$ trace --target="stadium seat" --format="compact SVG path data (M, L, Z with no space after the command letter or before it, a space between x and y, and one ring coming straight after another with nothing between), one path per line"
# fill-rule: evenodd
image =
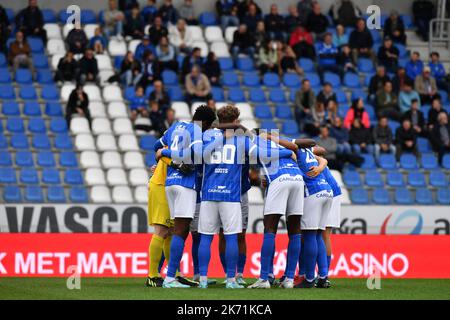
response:
M111 134L112 132L111 125L109 119L105 118L97 118L92 120L92 132L94 135L107 134Z
M108 114L111 119L120 118L127 118L128 116L127 109L124 103L122 102L112 102L108 104L107 111Z
M58 54L58 56L54 61L52 57L52 65L53 67L57 67L57 63L58 63L61 56L65 55L66 52L65 45L64 41L61 39L49 39L47 43L47 50L49 54L50 55L54 57Z
M379 166L383 169L388 170L392 170L397 169L397 162L394 155L392 154L381 154L379 158Z
M300 78L297 74L291 73L285 73L283 76L283 83L286 87L293 88L298 88L301 86L301 82Z
M89 201L88 194L85 188L81 187L77 187L75 188L71 188L69 192L69 199L71 202L78 203L85 203Z
M41 116L41 109L40 104L36 101L28 101L24 103L24 107L23 111L24 115L29 116Z
M307 58L300 58L298 61L299 65L304 71L305 72L314 72L314 63L311 59Z
M0 149L6 149L8 147L8 143L6 138L0 133ZM1 128L1 124L0 126Z
M272 119L273 117L270 107L267 105L256 105L255 110L255 116L260 119Z
M358 61L357 67L360 72L367 73L371 73L375 71L375 69L372 60L368 58L359 58Z
M359 76L356 74L351 72L347 72L344 76L344 85L348 88L354 89L355 88L360 88L361 86Z
M423 153L421 157L421 166L423 169L430 170L434 170L438 168L439 166L437 157L434 154L430 153Z
M205 38L207 42L223 42L224 40L221 28L217 26L207 26L205 29Z
M25 200L28 202L33 203L37 203L44 202L43 192L40 186L26 186L25 189Z
M42 171L42 182L45 184L59 184L62 182L61 181L58 169L46 168Z
M384 186L384 182L383 181L380 173L376 170L370 170L365 172L365 184L371 187L380 187Z
M21 203L23 200L21 191L19 187L15 185L5 185L3 189L3 200L8 203Z
M220 58L223 57L230 57L230 53L228 47L228 46L223 40L220 42L213 42L210 47L210 51L215 53L216 57Z
M364 158L364 161L361 167L361 168L366 170L369 169L375 169L376 167L375 159L373 155L371 154L360 154L360 156Z
M135 188L134 195L135 200L139 203L141 203L143 204L148 202L148 188L145 186L139 186Z
M44 69L49 67L48 60L47 56L43 54L34 54L32 57L34 67L38 69Z
M16 183L17 181L16 173L14 169L12 168L0 168L0 183L4 184L11 183Z
M228 57L222 57L218 58L219 63L222 71L229 71L233 70L233 66L234 67L232 58Z
M225 97L223 89L219 87L213 87L211 88L211 92L213 99L213 100L217 101L221 101L225 100Z
M54 23L45 23L44 28L46 30L48 39L62 39L61 32L61 30L58 24Z
M341 83L341 79L340 79L339 75L336 74L331 72L325 72L324 75L324 79L323 83L330 83L332 87L340 87Z
M448 170L450 170L450 154L445 154L442 159L442 167Z
M41 87L41 98L46 101L59 100L60 95L58 89L53 85L46 85ZM54 102L47 102L47 105L49 105L54 108L56 108L54 107L60 103Z
M32 147L36 149L47 150L47 149L51 149L51 144L49 136L45 134L37 134L33 136L32 141Z
M10 153L6 151L0 151L0 166L11 166L12 164L12 158Z
M32 168L22 168L20 172L20 182L24 184L38 184L39 182L39 178L36 169Z
M146 169L131 169L129 173L129 181L132 186L145 185L147 184L148 180L148 173Z
M83 88L83 90L87 95L89 99L89 101L101 101L101 95L99 87L95 85L85 85Z
M115 186L112 191L112 198L114 203L133 203L133 197L131 189L127 186Z
M47 200L52 203L62 203L66 202L66 198L65 193L63 188L59 186L49 186L47 190Z
M70 130L73 134L77 135L82 134L90 134L91 130L90 129L89 123L87 119L83 117L79 117L75 118L71 118L73 119L70 121Z
M288 120L284 122L283 123L281 129L281 133L288 136L297 136L299 132L299 130L297 122L293 120Z
M127 50L127 46L125 41L121 41L116 39L111 39L108 44L108 51L110 55L114 57L117 56L123 56L126 54Z
M417 147L419 152L421 153L425 153L430 152L432 151L430 143L428 139L427 138L419 137L417 139Z
M16 95L14 89L12 85L2 85L4 86L0 86L0 99L8 100L9 99L11 100L16 98Z
M80 157L80 163L83 168L93 168L91 167L100 168L101 166L99 156L97 152L93 151L82 151Z
M246 101L244 92L242 89L238 88L231 88L228 92L228 100L232 102L239 102Z
M273 130L278 130L278 128L275 122L271 120L265 120L261 122L260 127L260 128L268 131Z
M54 159L54 154L51 152L46 151L42 151L37 154L37 165L41 166L42 167L54 167L56 164L55 157Z
M55 117L50 120L50 125L49 127L51 132L56 133L54 134L63 133L68 133L68 129L66 120L64 118L60 117ZM79 124L78 120L77 122L76 120L77 125ZM77 119L73 119L72 122L75 120Z
M23 119L19 118L8 118L7 121L6 129L11 132L14 133L23 133L25 129L24 128L24 124Z
M126 152L123 159L125 169L144 168L145 168L145 164L144 163L143 158L140 152L135 152L129 151L131 152Z
M276 105L275 112L275 117L281 119L285 119L290 120L288 119L293 119L293 116L291 108L289 105L284 105L280 104L282 105Z
M406 170L413 170L418 168L417 159L414 155L410 154L402 154L400 158L400 167Z
M124 134L119 137L118 142L119 150L124 151L138 151L139 149L138 143L135 135L133 134L127 135L129 134Z
M343 177L344 184L351 187L358 187L362 185L361 178L358 172L356 171L348 170L344 172Z
M7 68L4 68L3 66L1 67L0 68L0 84L7 84L11 83L11 77L9 72ZM4 58L0 58L0 60L5 58L4 57L1 53L0 56Z
M89 134L77 134L75 138L75 146L77 150L82 151L91 150L95 150L95 144L93 136Z
M57 134L54 138L54 147L57 149L73 149L73 145L70 136L66 134Z
M168 90L169 96L172 101L177 101L184 100L184 94L182 90L179 86L171 86L173 87L169 87Z
M19 84L31 84L33 80L31 71L28 69L20 68L16 70L15 75L15 81Z
M369 204L369 198L367 190L366 190L362 188L356 188L351 191L351 200L353 204L358 204L360 205Z
M106 181L104 173L102 169L98 168L88 168L85 173L85 179L86 185L90 186L99 185L105 185Z
M233 41L234 34L235 32L238 28L237 26L228 26L225 30L225 39L227 43L231 44Z
M283 89L279 89L275 88L276 89L271 89L269 92L269 100L274 103L285 103L287 102L285 93Z
M155 153L154 152L150 152L148 153L147 153L144 160L145 160L145 165L148 167L152 167L150 166L156 165Z
M61 152L59 155L59 162L60 166L65 167L78 167L78 163L77 158L75 153L71 151L64 151L66 152Z
M253 88L249 90L249 101L255 103L262 103L266 102L266 98L264 90L260 88Z
M437 194L437 202L443 205L450 205L450 189L446 188L439 188Z
M123 168L122 159L119 153L114 151L107 151L102 154L101 158L101 162L102 166L106 169L115 168ZM140 156L141 162L142 160L142 156Z
M240 113L240 119L245 120L254 119L253 111L251 105L247 103L238 103L234 105L239 109Z
M123 101L122 95L120 87L113 85L108 85L103 88L103 99L107 102L119 101Z
M29 120L28 125L28 131L32 132L33 133L46 133L46 126L45 121L41 118L33 118Z
M403 174L397 171L389 171L387 174L386 179L387 185L391 186L392 187L402 187L406 184L404 182Z
M12 134L11 137L10 144L12 148L17 149L27 149L29 148L29 144L27 136L24 134Z
M237 74L233 72L224 72L222 78L222 82L224 86L229 87L236 87L240 86L240 83Z
M423 205L428 205L433 204L433 198L432 193L429 189L425 188L418 188L420 189L416 189L415 200L416 203Z
M19 90L19 97L24 100L30 100L37 99L37 94L35 88L31 85L27 85L25 86L21 86Z
M421 172L415 171L413 172L409 172L408 175L408 184L413 187L425 187L426 185L425 177Z
M20 167L30 167L34 166L34 162L32 153L28 151L17 151L15 155L15 164Z
M170 70L166 70L162 72L162 78L164 85L168 86L172 85L176 85L178 84L178 80L177 75L176 73Z
M206 11L200 14L199 19L200 24L206 27L211 26L217 25L217 21L216 16L214 12L210 12Z
M267 73L265 73L263 77L263 85L267 87L276 88L278 88L280 85L280 80L278 74L269 72Z
M107 151L116 151L117 149L117 145L114 136L111 134L101 134L97 136L96 142L97 150L102 152Z
M448 180L444 172L439 170L433 170L435 171L431 171L429 177L429 184L434 187L447 187L448 185Z
M2 113L6 116L18 116L20 115L20 111L19 104L15 101L4 101L2 107Z
M373 190L372 199L375 204L385 205L391 203L390 195L388 191L386 189L382 188L377 188Z
M154 146L155 142L156 144L157 139L155 136L151 135L144 135L146 136L142 136L140 139L139 145L141 149L148 151L153 150Z
M93 186L90 193L92 202L95 203L111 203L112 201L109 189L105 186Z
M312 88L316 88L320 87L320 79L318 75L319 74L313 73L309 73L305 72L304 78L309 80Z
M397 188L394 193L395 202L398 204L407 205L413 204L413 199L411 193L408 189L404 188Z
M253 71L254 69L254 64L252 59L248 57L238 57L237 61L236 62L236 66L239 70L243 72L248 71Z
M243 86L250 87L259 87L260 85L260 75L255 72L248 72L243 74Z

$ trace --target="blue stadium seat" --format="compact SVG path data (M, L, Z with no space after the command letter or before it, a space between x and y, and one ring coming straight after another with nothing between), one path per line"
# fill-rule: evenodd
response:
M423 173L416 171L412 172L409 172L408 175L408 184L413 187L425 187L426 185L425 177L423 174Z
M44 69L49 67L48 60L47 56L43 54L34 54L32 57L34 67L40 69Z
M334 90L334 91L336 95L337 102L340 104L344 104L348 103L348 101L346 93L344 91L340 89L339 89Z
M377 188L373 190L372 199L375 204L385 205L387 204L391 204L390 194L389 194L388 190L387 190L383 188Z
M423 153L421 159L421 165L423 169L429 170L433 170L438 168L439 166L437 157L434 154L430 153Z
M32 132L33 133L46 133L46 128L45 121L41 118L31 118L28 123L28 131Z
M448 185L448 180L444 172L439 170L435 170L430 172L429 180L429 184L434 187L447 187Z
M217 87L213 86L212 88L211 86L211 92L212 96L215 101L224 101L225 99L224 91L221 87Z
M236 62L236 67L241 71L253 71L254 69L254 64L252 59L248 57L238 57L237 61Z
M59 156L59 164L64 167L78 167L78 163L77 158L75 153L71 151L67 151L65 152L61 152Z
M332 87L340 87L341 83L341 79L340 79L339 75L336 74L331 72L325 72L324 75L324 79L323 83L330 83Z
M361 167L363 169L375 169L376 167L375 159L373 155L371 154L360 154L360 156L364 158L364 161Z
M263 85L267 86L268 87L279 87L280 85L280 80L278 74L269 72L267 73L265 73L263 77Z
M199 17L199 21L201 25L206 26L210 26L217 25L217 21L216 16L214 12L210 12L206 11L207 12L202 12Z
M93 24L97 22L97 20L96 15L94 11L89 9L82 9L81 12L81 20L82 24Z
M15 170L12 168L7 167L9 168L4 167L6 168L0 168L0 183L17 183L17 179Z
M396 188L394 194L395 201L397 204L408 205L413 204L413 198L410 191L406 188Z
M361 85L359 77L357 74L351 72L347 72L344 76L344 85L347 87L352 89L357 88L361 88Z
M75 188L71 188L69 192L69 198L71 202L78 203L85 203L89 201L88 194L86 189L82 187L77 187Z
M155 153L153 152L148 152L145 157L145 163L147 167L150 167L156 164Z
M2 107L2 113L6 116L18 116L20 115L20 111L18 103L15 101L4 101Z
M24 107L23 111L24 115L29 116L41 116L41 111L40 104L36 101L28 101L24 103Z
M27 41L33 54L40 53L44 54L44 45L42 39L37 37L27 37Z
M6 149L8 147L8 143L6 138L1 134L0 135L0 149Z
M45 114L52 117L55 116L63 116L62 107L60 103L58 102L47 102L45 108Z
M305 74L307 72L314 72L314 64L313 60L312 60L308 58L301 58L298 60L299 66L304 70Z
M232 102L242 102L246 101L244 92L242 89L238 88L231 88L228 92L228 100L230 100Z
M37 164L42 167L54 167L56 164L55 160L54 155L52 152L42 151L37 154Z
M425 188L418 188L420 189L416 189L415 202L422 205L428 205L433 204L433 200L432 193L429 189Z
M26 86L21 86L19 90L19 97L24 100L32 100L37 99L37 94L35 88L31 85L24 85Z
M337 111L338 116L343 119L345 119L346 115L348 112L350 108L350 107L351 106L343 104L345 105L340 105Z
M269 92L269 100L274 103L285 103L287 102L285 93L283 89L279 89L275 88L276 89L271 89Z
M44 70L38 70L37 73L36 80L39 84L44 85L48 84L52 84L54 83L53 76L50 70L46 69L42 69Z
M403 179L403 174L397 171L389 171L387 174L386 179L387 185L391 186L392 187L401 187L405 186L404 177Z
M15 162L17 166L24 167L30 167L34 166L34 162L32 153L29 151L20 151L16 153L15 158Z
M0 151L0 166L11 166L12 164L12 159L10 153L6 151Z
M358 99L362 99L366 102L367 94L364 90L360 89L353 89L355 90L351 90L351 101Z
M20 84L31 84L33 80L31 71L28 69L20 68L16 70L15 75L15 81Z
M32 144L33 148L44 150L52 149L51 148L50 138L45 134L37 134L33 136L32 140Z
M46 85L41 87L41 98L44 100L59 100L60 95L59 94L59 90L53 85Z
M352 203L354 204L358 204L362 205L365 204L369 204L369 198L367 190L366 190L362 188L356 188L351 191L351 195L350 195Z
M153 150L154 150L154 146L157 140L157 139L155 136L151 135L144 135L146 136L142 136L139 143L141 149L148 151Z
M73 144L69 135L67 134L57 134L54 139L54 147L57 149L73 149Z
M51 9L43 9L45 8L41 9L43 17L44 23L55 23L57 22L57 18L55 12Z
M13 86L8 84L9 85L6 85L0 86L0 99L8 100L15 99L16 97L16 96Z
M305 71L304 78L309 80L312 88L316 88L320 87L321 83L320 84L320 79L318 75L319 74L313 73L306 73Z
M239 87L240 85L239 79L236 73L232 72L224 72L222 78L222 82L224 86L231 87Z
M379 158L379 166L383 169L388 170L392 170L397 169L397 162L395 156L392 154L381 154Z
M365 184L371 187L382 187L384 184L381 174L376 170L370 170L365 172Z
M67 171L66 169L64 180L65 183L71 185L82 185L83 183L83 179L81 171L78 169L68 169Z
M45 168L42 172L42 182L45 184L60 184L61 182L59 171L56 169L49 168Z
M8 118L7 120L7 124L6 126L7 130L13 133L23 133L25 129L24 126L23 120L20 118Z
M344 182L347 186L354 187L358 187L362 185L360 174L356 171L348 170L344 172L343 178Z
M65 118L59 117L55 117L51 119L50 124L50 131L54 133L67 133L68 131L67 120L66 122Z
M288 120L282 123L281 133L288 136L296 136L299 134L299 130L297 122L293 120Z
M403 44L397 43L395 45L399 51L399 57L400 59L404 58L408 58L408 51L406 47Z
M164 85L168 86L171 85L176 85L178 84L178 80L177 75L174 71L168 70L164 70L162 73L162 78Z
M450 205L450 189L446 188L439 188L437 194L437 199L438 203L445 205Z
M170 97L172 101L182 101L184 98L184 94L182 90L179 86L172 86L168 88L169 97Z
M12 148L17 149L27 149L29 148L29 144L27 136L24 134L15 134L11 136L11 138L10 143Z
M366 73L370 73L375 71L375 69L372 60L367 58L359 58L357 67L360 72Z
M0 68L3 68L1 69L0 70L1 71L5 68L7 72L7 62L5 54L3 52L1 53L0 54ZM2 73L0 71L0 74Z
M442 159L442 167L448 170L450 170L450 154L445 154Z
M299 88L301 85L301 81L300 77L296 74L292 73L285 73L283 76L283 82L286 87L293 88Z
M266 131L274 130L278 130L278 128L275 122L271 120L265 120L261 122L261 129L268 130Z
M265 93L261 88L253 88L249 90L249 101L255 103L262 103L266 102L266 98Z
M388 122L388 126L389 126L393 134L395 134L396 130L400 127L400 123L396 121L390 120Z
M256 105L254 112L255 116L260 119L272 119L273 117L270 107L268 105L262 104L264 105Z
M40 186L26 186L25 191L25 199L27 202L38 203L42 202L44 201L43 192Z
M402 154L400 158L400 167L406 170L411 170L418 169L417 158L412 154Z
M20 170L20 182L24 184L38 184L39 182L38 174L36 169L32 168L25 168Z
M411 16L406 14L401 14L400 16L403 21L405 28L408 29L413 28L414 24Z
M7 68L1 67L0 70L0 84L7 84L11 83L11 77Z
M222 71L229 71L233 70L234 66L233 63L233 59L229 57L222 57L218 58L219 63Z
M275 113L275 117L279 118L280 119L293 119L292 111L290 106L288 105L276 105Z
M124 58L124 56L115 56L114 59L114 69L118 71L120 70L122 62L123 62ZM181 63L180 64L181 66Z
M54 203L62 203L66 202L66 198L64 190L65 189L59 186L50 186L47 190L47 198L49 202Z
M372 105L368 104L365 104L365 109L367 112L369 116L371 122L376 121L377 121L377 117L376 114L375 109Z
M250 87L259 87L260 85L260 78L258 73L254 72L248 72L243 74L243 86Z
M428 139L427 138L419 137L417 139L417 147L419 152L422 153L430 152L432 151L430 143Z
M444 103L444 104L448 102L448 94L447 92L443 90L439 90L439 95L440 93L442 103Z
M15 185L8 185L4 187L3 192L3 198L5 202L10 203L20 203L23 201L21 191L19 187Z

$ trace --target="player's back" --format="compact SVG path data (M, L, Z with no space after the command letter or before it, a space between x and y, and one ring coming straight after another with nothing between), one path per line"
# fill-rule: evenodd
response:
M305 185L305 195L308 196L319 192L324 190L331 191L331 188L327 182L323 174L321 173L315 177L309 177L307 174L313 166L319 166L319 163L315 157L311 149L310 148L302 149L304 148L298 150L297 155L297 159L298 165L302 173Z

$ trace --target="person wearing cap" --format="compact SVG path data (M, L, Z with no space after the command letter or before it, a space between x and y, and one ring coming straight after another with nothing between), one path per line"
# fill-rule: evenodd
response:
M386 21L384 27L384 34L385 36L389 36L395 43L399 43L405 45L406 43L406 38L404 22L403 21L396 10L392 10L389 17Z
M422 104L430 104L435 97L439 97L438 89L435 78L431 76L431 70L429 66L425 66L423 70L422 74L416 77L415 82L415 90L419 93Z
M378 53L378 60L380 64L384 66L387 70L389 72L395 73L397 69L398 66L399 52L398 48L394 45L392 39L388 36L386 37L385 37L383 46L380 47Z
M143 58L144 53L145 51L149 51L152 52L153 55L156 55L156 49L152 43L151 44L150 39L148 35L144 35L140 44L136 47L135 54L135 58L141 61Z

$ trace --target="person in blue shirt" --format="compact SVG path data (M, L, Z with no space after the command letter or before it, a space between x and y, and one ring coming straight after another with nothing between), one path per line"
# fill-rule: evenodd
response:
M404 113L411 109L411 105L413 100L418 100L420 106L420 97L417 91L413 90L413 85L412 81L408 79L404 84L403 88L400 92L398 100L399 107L401 112Z
M144 54L145 51L149 51L152 52L153 55L156 55L156 51L155 47L151 44L149 36L145 35L142 39L142 42L136 47L135 54L135 58L141 61L142 61Z
M131 100L129 106L131 113L131 118L132 122L134 122L138 116L139 115L140 115L144 117L148 117L148 103L147 98L146 98L144 93L144 89L142 86L138 86L135 91L135 95L134 96Z
M410 79L414 80L417 76L422 74L424 65L422 61L421 59L420 61L420 53L416 51L411 54L411 58L410 59L406 64L405 66L406 74Z
M104 37L100 28L100 27L95 28L95 32L94 36L90 39L89 43L89 47L97 54L103 54L103 53L107 46L107 41L105 37Z
M430 57L431 61L430 61L428 66L430 67L432 76L436 79L436 83L439 89L443 90L446 92L450 92L450 84L446 79L446 73L445 69L443 65L440 61L440 56L438 52L431 52Z
M340 69L337 63L338 50L336 46L332 43L332 37L331 33L326 33L322 42L320 42L316 45L316 49L318 58L318 71L322 84L324 81L324 73L327 71L332 72L336 74L340 74Z
M146 25L147 24L152 24L154 19L158 12L158 8L156 6L155 0L147 0L147 4L141 11L141 15Z

